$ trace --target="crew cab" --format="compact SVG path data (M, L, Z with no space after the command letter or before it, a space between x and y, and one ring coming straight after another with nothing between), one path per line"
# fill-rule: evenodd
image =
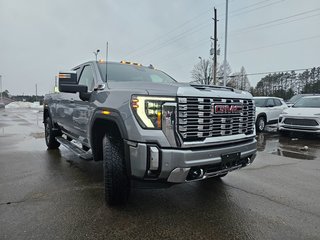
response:
M255 124L255 109L251 94L226 87L198 85L193 85L186 83L179 83L164 72L154 69L152 65L145 67L140 64L122 61L122 63L90 61L77 66L70 71L59 73L59 92L45 95L44 109L45 140L49 149L56 149L62 144L67 147L85 160L103 161L105 200L110 205L123 203L128 199L132 182L141 181L147 183L161 183L170 184L197 181L212 177L221 177L232 171L246 166L252 163L256 155Z

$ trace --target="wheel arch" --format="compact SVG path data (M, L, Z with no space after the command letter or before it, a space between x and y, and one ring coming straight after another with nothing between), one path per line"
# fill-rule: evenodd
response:
M263 112L264 113L259 113L256 119L256 123L257 121L260 117L264 117L264 118L267 124L268 119L267 118L267 114Z
M89 136L90 144L92 150L94 161L101 161L103 158L102 144L102 140L105 134L108 133L122 141L121 144L123 144L124 154L128 170L130 165L129 157L127 153L127 147L125 141L128 137L126 128L124 123L119 113L112 111L109 115L104 115L99 109L93 116L90 126Z
M43 115L43 124L47 118L48 117L50 117L51 119L51 117L50 113L49 108L44 108Z

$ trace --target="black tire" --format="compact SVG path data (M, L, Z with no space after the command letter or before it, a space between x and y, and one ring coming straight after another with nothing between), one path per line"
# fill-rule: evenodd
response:
M45 126L45 138L46 144L49 150L50 149L59 149L57 148L61 145L60 144L55 138L56 136L53 131L52 122L50 118L51 117L47 117L44 124Z
M129 178L127 174L122 146L119 140L107 134L103 139L103 159L104 179L105 197L105 201L110 205L117 205L124 204L128 199L130 192L130 182Z
M260 118L259 116L256 122L256 131L259 132L263 132L265 128L266 124L266 120L264 116L260 116Z

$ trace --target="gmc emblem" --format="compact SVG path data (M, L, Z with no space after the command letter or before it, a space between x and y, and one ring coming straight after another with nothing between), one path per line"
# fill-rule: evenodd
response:
M238 114L242 113L243 109L243 107L244 106L240 105L222 104L213 104L212 107L212 113L217 114Z

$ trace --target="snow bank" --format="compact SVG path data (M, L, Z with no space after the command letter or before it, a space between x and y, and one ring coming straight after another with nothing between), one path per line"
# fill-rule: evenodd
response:
M32 102L34 103L28 102L23 102L17 101L19 102L15 102L9 103L10 104L6 105L6 108L34 108L39 109L43 107L39 102Z

